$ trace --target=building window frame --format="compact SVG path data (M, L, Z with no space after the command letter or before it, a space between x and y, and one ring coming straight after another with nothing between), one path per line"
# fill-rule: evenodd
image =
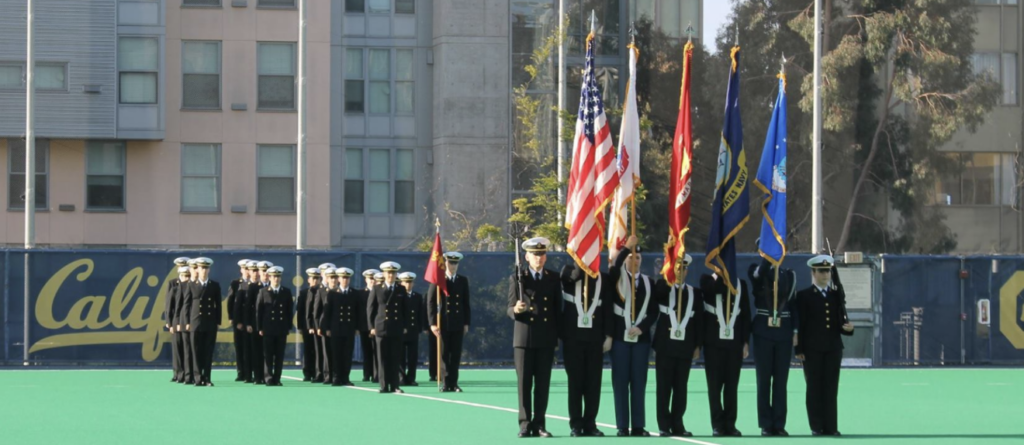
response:
M17 61L4 60L0 60L0 67L11 68L16 68L19 72L17 86L4 86L0 85L0 91L17 91L25 88L25 78L26 76L25 63Z
M221 213L222 167L222 148L221 144L211 143L183 143L181 146L181 173L180 196L180 213ZM210 207L196 206L190 206L186 204L186 183L191 179L212 179L215 181L214 197L215 205ZM215 165L212 173L195 173L187 172L187 167L186 160L189 154L189 148L207 146L213 150L213 154Z
M344 62L345 64L343 76L344 94L343 105L345 114L366 114L367 101L366 78L366 52L365 48L346 48ZM359 66L358 70L349 70L351 63L349 57L349 53L354 54L359 53ZM354 102L350 103L350 87L352 92L358 91L360 95L359 102L357 111ZM350 105L352 105L353 109L349 109Z
M181 0L181 8L186 9L190 8L205 9L212 9L216 8L219 9L223 7L223 2L220 0L215 0L217 3L197 3L191 4L187 3L191 0ZM201 0L192 0L195 1L203 1Z
M221 111L223 106L222 95L223 97L223 45L221 41L213 40L182 40L181 62L182 72L182 87L181 110L217 111ZM189 76L211 76L215 75L217 78L217 104L214 106L208 106L186 105L186 99L187 95L186 78ZM215 44L217 53L216 73L197 72L191 73L186 71L185 67L186 47L189 44Z
M297 155L296 150L296 146L291 144L257 144L256 163L256 213L261 214L294 214L296 210L295 193L297 170L296 159ZM261 207L261 200L260 198L263 188L261 179L275 179L290 178L292 183L290 197L290 209L281 209L265 208ZM261 155L263 148L272 148L286 147L290 148L291 158L291 169L290 176L282 175L262 175L261 173L263 160Z
M345 156L345 206L344 213L350 215L391 216L414 215L416 210L415 191L415 156L416 152L414 148L380 147L368 147L364 148L347 148ZM362 204L358 210L348 207L350 188L357 184L362 188ZM386 194L388 201L384 210L372 208L380 202L374 196L374 188L386 187ZM375 177L374 154L378 155L387 154L387 166L377 172ZM360 166L355 170L350 163L354 153L358 153ZM399 164L407 164L404 170ZM378 174L386 171L386 177ZM401 195L406 191L408 195Z
M298 6L297 0L291 0L291 5L281 4L266 4L265 2L272 0L256 0L256 8L259 9L284 10L296 10Z
M993 166L991 203L963 202L967 183L978 178L967 178L965 172L957 171L952 174L956 183L957 203L952 202L953 195L943 192L941 180L937 180L935 191L928 204L934 207L952 208L1001 207L1012 207L1017 200L1018 187L1016 185L1018 180L1013 159L1018 154L1010 152L986 151L952 151L943 153L959 166L967 168L967 162L964 157L978 155L991 155L996 157L998 163ZM941 195L946 195L948 202L941 202ZM977 190L977 183L974 183L972 190ZM1012 177L1004 178L1008 174Z
M89 212L125 212L127 207L126 199L127 177L127 154L126 143L123 141L111 140L90 140L86 141L85 160L85 186L84 190L85 198L85 210ZM90 179L94 177L119 177L121 193L120 202L121 206L106 206L90 204L89 191L91 186ZM116 144L120 148L119 153L120 157L121 169L120 174L98 173L89 173L91 147L96 147L96 144Z
M297 42L271 41L259 41L257 45L257 112L295 112L297 109L297 85L295 81L297 74ZM260 84L264 77L291 77L292 90L291 107L276 107L261 104L262 99L260 95ZM291 75L279 74L260 74L260 48L265 45L268 46L290 46L291 50Z
M987 75L999 84L1001 88L1000 98L997 107L1020 107L1020 91L1019 72L1020 66L1019 53L1012 51L999 52L993 51L972 53L971 58L972 69L976 75ZM982 58L990 58L994 63L987 69L980 66ZM1012 88L1008 91L1006 87L1008 82L1012 82ZM1009 73L1007 71L1011 66L1013 71ZM1012 56L1012 61L1006 60Z
M160 38L156 36L130 35L119 35L117 43L118 103L122 105L154 105L159 104L160 94ZM152 68L123 68L121 63L125 62L121 56L121 45L124 40L145 40L155 42L157 53L154 58L156 65ZM123 88L125 84L124 79L126 75L131 75L152 77L153 81L153 97L152 101L125 101Z
M49 203L49 174L50 152L50 140L37 138L35 147L38 158L42 152L42 162L37 158L36 163L36 211L47 211ZM22 195L24 195L24 188L25 166L24 162L14 162L14 151L20 146L23 152L27 150L24 139L8 139L7 143L8 185L8 211L25 211L24 197L22 197L20 205L11 199L11 192L15 189L14 184L21 184ZM42 204L38 203L40 196L39 182L41 175L44 187L42 191ZM20 170L15 170L16 165ZM19 178L16 182L15 177Z

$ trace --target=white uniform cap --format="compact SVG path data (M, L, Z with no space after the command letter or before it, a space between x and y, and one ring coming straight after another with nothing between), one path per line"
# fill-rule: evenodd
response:
M464 255L458 252L453 251L444 253L444 257L448 262L457 263L463 259Z
M200 257L195 260L195 264L198 266L204 266L208 267L212 265L213 264L213 260L207 257Z
M379 281L383 281L384 277L382 272L378 272L374 274L374 280Z
M268 261L260 261L257 263L257 267L261 270L268 270L273 267L274 267L273 263L272 263Z
M237 265L240 267L246 267L249 261L248 259L242 259L237 262Z
M306 269L306 274L311 277L320 277L321 275L321 271L317 268L310 268Z
M551 244L547 238L541 237L536 237L523 242L521 247L528 252L546 252Z
M191 269L187 266L180 266L177 271L178 271L179 274L184 273L188 273L190 270Z
M253 260L250 260L246 265L247 268L251 270L259 269L258 268L258 262Z
M322 275L326 277L327 276L338 276L337 271L335 268L329 267L321 270Z
M337 267L332 263L323 263L318 266L318 268L322 271L328 268L334 269Z
M692 262L692 257L688 254L684 254L683 265L685 266L689 266Z
M341 277L350 277L354 275L354 271L351 269L346 267L336 268L336 273Z
M826 255L818 255L808 260L807 265L813 269L828 269L832 267L835 263L833 257Z
M389 272L387 271L396 272L401 269L401 265L399 263L392 261L387 261L380 264L380 271Z
M399 273L398 277L400 281L414 281L417 277L416 273L410 272L404 272L400 274Z
M279 266L272 266L267 269L268 276L269 275L274 276L278 276L282 275L284 271L283 267Z
M376 274L380 273L380 271L376 269L368 269L364 271L363 271L362 275L367 278L373 278Z
M173 261L175 265L181 266L189 264L190 258L188 257L178 257Z

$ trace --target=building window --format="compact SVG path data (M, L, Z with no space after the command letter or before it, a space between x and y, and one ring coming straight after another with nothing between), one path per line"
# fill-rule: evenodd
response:
M349 13L365 13L365 0L345 0L345 11Z
M24 84L24 64L8 62L0 62L0 89L15 89L22 88Z
M295 150L293 145L259 145L257 164L258 173L257 184L257 192L258 196L257 211L262 212L295 212Z
M1019 0L974 0L974 3L980 5L996 5L1000 4L1009 5L1017 5Z
M284 8L292 8L296 7L295 0L258 0L257 7Z
M23 210L25 207L25 174L26 148L24 140L16 139L8 139L8 209ZM48 196L47 189L49 140L36 139L35 148L35 205L37 210L44 210L48 208Z
M369 8L369 13L389 13L391 9L391 0L367 0Z
M395 186L395 192L394 196L395 204L394 212L397 214L413 214L415 209L414 196L414 154L413 150L405 149L398 149L396 153Z
M396 113L401 114L413 114L414 99L413 76L413 50L409 49L398 49L396 52L396 80L395 84L396 98Z
M596 12L597 24L597 46L594 54L607 56L619 54L620 0L589 1L573 0L566 2L566 12L569 17L568 38L567 50L569 54L578 55L584 55L586 48L586 39L590 31L590 23L591 11ZM667 2L672 0L662 0ZM557 17L557 7L555 11Z
M395 0L395 12L399 14L415 14L415 0Z
M638 20L644 17L650 19L655 26L669 37L683 40L688 39L687 28L692 27L693 38L700 38L699 20L700 8L699 0L635 0L630 3L630 20Z
M390 75L391 70L390 63L390 49L369 49L369 112L372 114L386 114L390 113L391 94Z
M67 65L63 63L43 62L37 62L34 77L37 90L68 91L67 80Z
M183 6L207 6L205 7L214 6L221 6L221 0L183 0L182 3Z
M956 168L952 174L947 174L937 180L932 202L935 205L955 206L960 205L991 205L1012 206L1016 201L1016 179L1014 155L1003 153L951 153L946 156L953 162Z
M1001 102L1004 105L1016 105L1018 102L1017 57L1017 53L978 53L971 56L971 61L973 70L976 74L989 76L1001 85L1003 90Z
M125 145L121 142L91 142L86 143L86 210L125 210L125 160L126 154Z
M123 104L156 104L158 95L159 45L157 38L131 37L120 37L118 45L119 90L119 102Z
M181 197L181 211L220 212L220 183L221 161L220 146L216 144L183 144L182 149L182 174Z
M345 71L345 112L350 113L363 113L365 109L364 88L364 81L363 50L359 48L346 48Z
M220 83L221 57L220 42L210 41L182 41L182 64L183 80L182 87L183 93L182 108L207 109L220 109L221 105Z
M345 165L345 180L344 205L345 213L352 214L360 214L364 213L364 177L363 150L350 148L346 150Z
M346 150L345 197L345 213L354 214L370 213L375 214L411 214L415 212L414 151L409 149L359 149L351 148ZM364 154L368 156L368 164L364 164Z
M258 43L258 102L257 109L264 110L295 110L295 73L296 69L295 48L294 43Z

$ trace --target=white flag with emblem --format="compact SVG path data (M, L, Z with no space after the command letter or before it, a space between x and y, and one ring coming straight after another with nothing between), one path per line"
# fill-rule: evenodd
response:
M619 250L623 247L628 236L628 227L630 215L628 207L634 198L635 189L640 185L640 126L636 100L636 64L639 52L636 46L632 44L629 47L629 80L627 88L620 131L617 165L620 181L615 194L611 210L608 238L609 249L613 253Z

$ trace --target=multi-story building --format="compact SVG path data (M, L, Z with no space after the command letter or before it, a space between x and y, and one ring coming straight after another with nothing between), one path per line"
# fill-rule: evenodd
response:
M942 150L960 164L962 173L941 179L936 185L931 205L942 208L948 226L957 237L956 253L1024 253L1024 216L1021 209L1022 200L1020 196L1024 166L1024 115L1019 88L1022 83L1019 54L1024 42L1021 27L1024 17L1017 0L975 0L977 11L977 31L974 42L975 54L972 61L975 72L988 74L1002 85L1002 94L994 109L974 134L962 130Z
M297 57L298 15L296 0L55 0L35 3L37 179L36 242L41 246L104 247L294 247L296 224ZM523 189L512 177L510 161L514 146L511 93L533 48L557 26L558 0L306 0L308 113L306 165L307 238L310 248L407 249L432 230L435 212L445 223L450 209L499 226L507 219L513 191ZM24 0L0 0L0 156L8 161L0 189L7 211L0 213L0 242L18 246L23 240L26 34ZM624 89L628 19L647 14L668 32L678 34L691 22L700 36L700 0L564 0L573 17L567 59L571 70L581 65L586 10L597 9L600 22L602 79L612 100ZM554 78L530 91L554 99ZM554 147L555 115L551 113L545 124ZM566 108L575 109L576 99L570 86Z

